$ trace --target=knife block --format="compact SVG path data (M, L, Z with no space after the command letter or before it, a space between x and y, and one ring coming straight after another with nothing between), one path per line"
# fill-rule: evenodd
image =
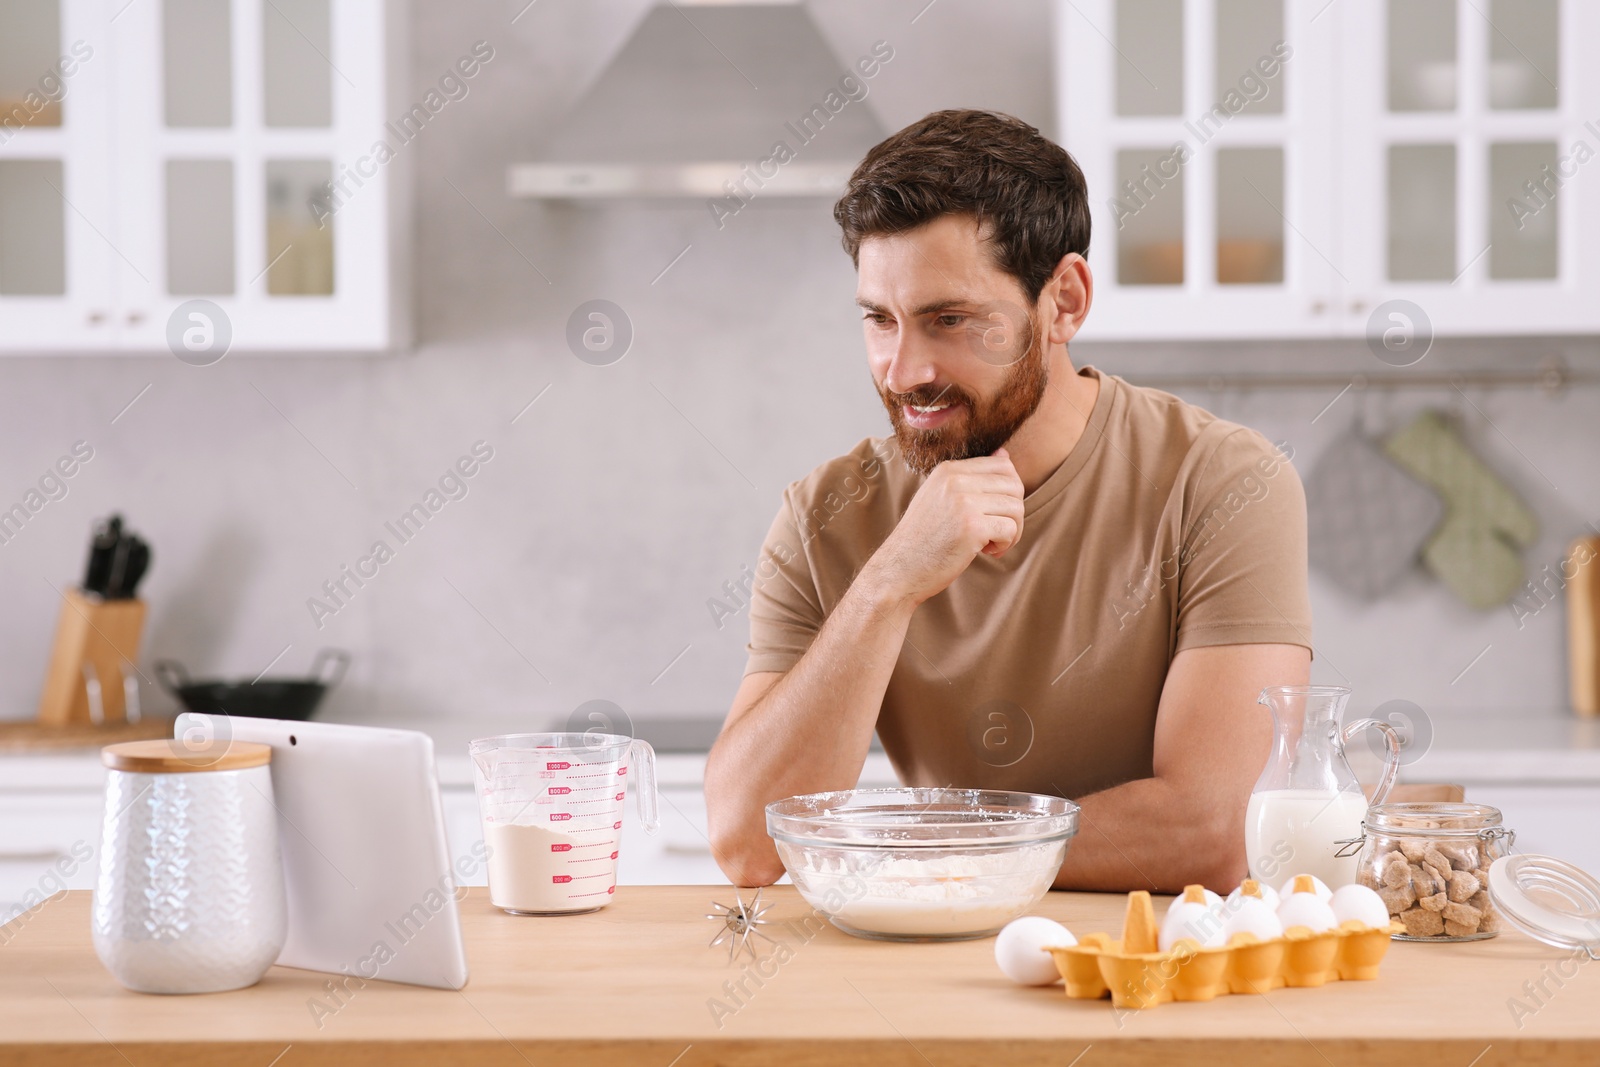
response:
M124 663L131 669L137 657L146 610L145 602L135 599L104 600L73 588L65 592L37 716L39 723L54 726L121 723L127 720ZM100 712L97 722L89 692L98 685Z

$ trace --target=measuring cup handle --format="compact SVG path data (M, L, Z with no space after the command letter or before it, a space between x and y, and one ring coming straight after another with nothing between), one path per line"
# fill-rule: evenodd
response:
M1397 731L1389 724L1380 720L1369 718L1352 721L1346 725L1341 734L1341 743L1346 744L1363 729L1377 729L1385 735L1386 745L1383 770L1369 802L1369 807L1382 804L1396 780L1401 758L1401 743Z
M629 748L629 756L636 789L635 799L642 826L647 833L653 835L658 831L660 824L655 753L649 743L640 739L632 739Z

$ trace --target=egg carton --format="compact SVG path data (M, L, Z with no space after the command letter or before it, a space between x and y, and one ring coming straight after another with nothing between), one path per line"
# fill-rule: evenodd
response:
M1165 953L1158 950L1158 931L1150 892L1130 892L1122 939L1102 933L1088 934L1072 947L1048 946L1070 998L1093 1000L1109 995L1117 1008L1145 1008L1172 1001L1207 1001L1228 993L1263 993L1283 987L1319 987L1332 980L1374 980L1394 933L1404 932L1401 924L1391 921L1386 927L1372 927L1350 919L1336 929L1316 934L1304 926L1291 926L1282 937L1263 939L1249 933L1235 933L1226 946L1203 948L1187 938Z

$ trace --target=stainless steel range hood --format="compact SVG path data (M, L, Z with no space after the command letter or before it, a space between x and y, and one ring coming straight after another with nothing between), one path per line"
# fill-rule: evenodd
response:
M885 134L866 102L873 82L856 65L863 57L840 58L831 50L804 5L763 3L699 4L668 0L651 9L595 84L560 123L533 161L512 165L507 179L512 196L538 198L725 197L740 189L761 196L836 196L862 155Z

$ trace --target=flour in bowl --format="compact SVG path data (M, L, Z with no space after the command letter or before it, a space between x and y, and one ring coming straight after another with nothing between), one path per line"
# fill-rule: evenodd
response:
M979 934L997 929L1029 908L1047 890L1059 866L1059 845L975 855L944 854L924 859L902 857L885 860L854 872L841 870L827 861L819 861L805 877L814 889L826 889L832 881L833 899L843 901L827 911L840 926L882 935L944 937Z

